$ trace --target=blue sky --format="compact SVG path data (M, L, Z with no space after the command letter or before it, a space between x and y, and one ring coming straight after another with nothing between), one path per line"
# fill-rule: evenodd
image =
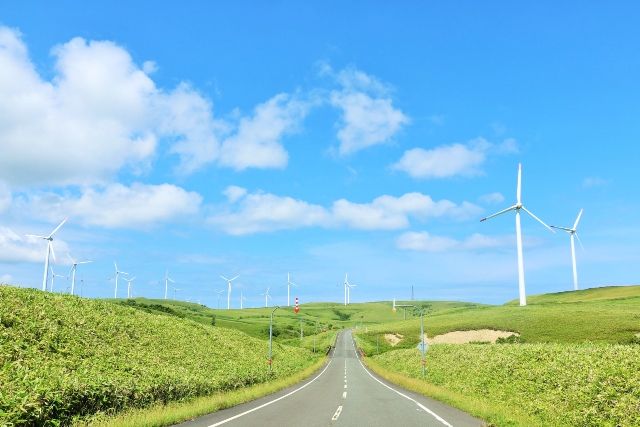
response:
M417 298L501 303L517 297L514 217L509 214L481 224L478 219L515 203L517 164L523 162L523 204L549 224L571 226L580 208L586 209L578 232L586 248L577 252L581 287L638 283L640 259L638 197L640 61L636 3L603 4L539 2L527 5L504 2L433 5L406 2L400 8L387 2L228 2L183 2L172 5L139 2L122 10L106 2L23 2L3 6L0 18L0 280L39 288L46 245L24 235L49 233L66 215L69 219L56 238L57 274L69 271L66 253L95 261L78 269L85 296L106 297L113 295L113 261L135 277L134 294L157 298L164 292L159 282L168 268L177 283L177 297L216 306L215 291L226 287L219 275L240 275L231 299L237 307L241 289L247 306L263 304L261 294L268 285L276 305L286 302L286 273L290 271L302 301L341 301L344 272L355 282L351 301L409 298L412 284ZM571 290L569 237L552 234L529 218L523 218L527 294ZM60 290L69 284L58 278Z

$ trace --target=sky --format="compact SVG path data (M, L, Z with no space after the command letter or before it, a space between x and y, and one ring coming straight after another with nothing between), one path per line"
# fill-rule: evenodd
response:
M515 204L518 163L522 163L523 204L549 225L571 226L582 208L577 254L580 288L640 283L640 202L638 186L640 151L640 29L636 20L640 7L636 2L462 2L439 4L432 2L333 1L215 2L139 2L119 8L107 1L6 2L0 10L0 283L41 288L46 242L26 234L47 235L65 218L69 219L54 237L55 274L68 275L70 258L94 261L77 267L82 296L104 298L114 297L114 262L131 277L134 296L163 297L165 271L175 280L168 295L214 307L226 305L226 277L234 277L231 306L262 306L269 286L272 304L286 304L287 272L298 286L291 290L302 302L343 300L343 278L348 272L353 302L411 298L411 287L416 299L459 300L500 304L518 297L514 213L480 223L478 219ZM565 232L553 234L527 215L522 218L527 294L572 290L569 238ZM67 292L70 280L56 276L54 291ZM120 281L118 297L126 297L126 282Z

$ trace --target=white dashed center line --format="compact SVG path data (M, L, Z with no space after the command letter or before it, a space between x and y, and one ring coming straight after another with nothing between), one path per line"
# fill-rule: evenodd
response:
M336 421L340 415L342 411L342 406L343 405L339 406L338 407L332 418L332 421Z

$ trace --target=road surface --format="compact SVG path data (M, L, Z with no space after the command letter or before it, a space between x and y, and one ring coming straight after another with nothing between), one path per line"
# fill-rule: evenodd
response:
M306 381L274 394L180 424L185 427L244 426L302 426L306 427L325 426L461 426L482 426L483 422L461 411L434 400L402 389L383 380L365 368L357 356L351 331L344 331L339 334L336 345L327 365L319 372Z

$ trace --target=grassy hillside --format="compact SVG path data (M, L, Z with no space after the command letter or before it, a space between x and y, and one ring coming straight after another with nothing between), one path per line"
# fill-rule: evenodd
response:
M522 307L509 303L502 306L473 306L461 307L427 313L424 322L428 337L457 330L492 329L519 332L524 342L533 343L553 342L560 343L600 342L605 343L629 343L635 340L635 334L640 332L640 285L626 287L609 287L528 297L528 306ZM419 341L419 319L415 317L410 320L383 324L370 328L367 334L362 334L363 346L372 349L379 335L386 333L398 333L406 336L399 347L414 347ZM385 345L380 351L385 351L392 348Z
M68 424L71 419L100 412L116 412L129 407L139 407L230 390L287 376L314 363L319 358L305 349L276 344L274 348L273 372L269 376L266 362L267 342L234 330L201 324L169 314L153 314L107 302L4 286L0 286L0 425L47 425Z
M415 347L419 340L419 324L417 319L379 325L357 333L358 344L371 358L367 363L381 374L391 380L464 409L496 425L552 425L563 426L586 425L640 425L640 339L636 337L640 330L640 286L601 288L528 297L528 306L522 308L511 302L501 306L467 307L429 313L425 318L425 328L429 336L456 330L493 329L519 332L526 343L491 345L474 344L452 345L431 345L426 357L426 376L422 378L421 355ZM404 333L404 339L394 348L385 342L384 333Z

